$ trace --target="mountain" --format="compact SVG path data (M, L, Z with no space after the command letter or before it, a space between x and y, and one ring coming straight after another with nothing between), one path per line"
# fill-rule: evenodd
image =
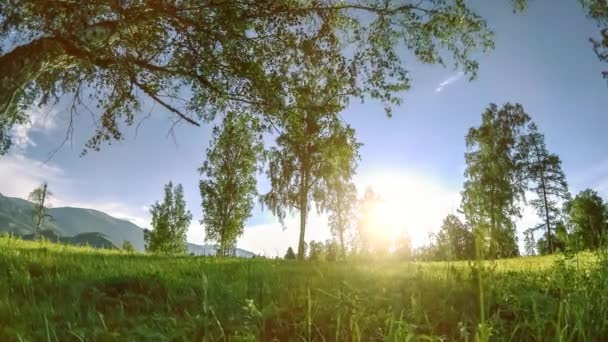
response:
M144 251L145 247L142 228L128 221L115 218L103 212L91 209L67 207L46 209L54 220L46 220L44 226L44 235L50 240L79 245L86 244L94 247L105 248L120 248L125 241L130 241L134 248L139 251ZM33 238L33 203L19 198L6 197L0 194L0 233L7 232L27 238ZM197 255L215 255L218 248L213 245L200 245L187 243L188 252ZM236 256L248 258L253 257L254 253L237 248Z
M208 244L204 245L200 245L189 243L187 243L187 248L189 253L200 256L206 255L204 256L215 255L219 248L215 245L210 245ZM255 256L255 254L249 251L244 250L236 247L235 256L238 257L247 258L251 258Z
M89 209L66 207L46 209L53 219L45 221L44 228L53 231L60 237L75 237L84 233L102 233L116 246L122 246L124 241L130 241L136 250L144 251L143 229L128 221L115 218L99 211ZM33 204L23 199L7 197L0 194L0 232L4 231L18 235L25 235L33 233L33 222L32 218Z
M54 231L50 230L45 230L40 233L46 239L53 242L60 242L62 243L80 246L88 246L96 248L113 249L119 249L120 247L115 244L105 235L101 233L96 232L90 233L83 233L70 237L61 237L57 235ZM34 234L28 234L20 236L23 240L34 240L35 237Z

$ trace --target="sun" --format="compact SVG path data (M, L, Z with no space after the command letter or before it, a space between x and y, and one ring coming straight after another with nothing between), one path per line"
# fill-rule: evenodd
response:
M429 233L437 231L440 227L444 218L447 214L454 213L458 206L460 197L458 191L448 191L439 183L426 175L407 173L394 173L384 172L359 179L356 184L362 193L369 186L381 199L372 210L372 226L374 226L374 234L378 234L380 238L393 244L406 233L414 246L420 246L428 243Z
M375 206L372 213L372 217L375 225L381 230L381 233L390 236L393 241L403 229L403 217L400 216L398 208L392 203L383 200Z

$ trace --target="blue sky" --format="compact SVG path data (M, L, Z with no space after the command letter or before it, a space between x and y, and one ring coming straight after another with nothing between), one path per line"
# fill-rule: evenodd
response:
M588 39L599 32L594 23L586 19L577 1L535 0L524 14L514 15L508 1L475 1L475 7L496 33L496 49L488 55L479 55L479 77L472 82L452 67L422 65L410 59L405 60L413 80L412 89L403 95L403 105L395 109L393 118L386 118L381 107L373 103L361 104L355 101L341 116L357 130L359 140L364 143L357 181L360 191L371 185L384 196L418 244L423 242L427 232L438 228L444 215L455 211L458 206L464 168L464 136L468 128L479 123L481 114L491 101L500 105L508 101L521 103L545 134L549 149L560 156L573 193L588 187L597 189L608 199L608 114L608 84L600 75L608 66L597 61ZM136 134L135 127L127 128L127 139L81 158L78 154L94 130L86 112L77 119L72 146L68 143L47 164L41 164L64 138L67 116L62 105L34 110L33 122L14 130L19 142L9 156L0 159L0 193L24 198L40 180L48 180L56 195L55 204L96 208L147 227L149 218L147 207L161 198L163 185L170 180L184 185L188 205L195 219L189 233L190 241L203 242L204 236L198 221L201 217L197 169L204 160L204 152L210 138L210 126L199 128L182 124L174 129L174 139L167 135L170 126L169 115L156 107L149 118L143 121ZM285 232L271 215L256 209L239 243L240 247L269 255L282 254L288 245L297 245L297 227L295 219L289 220ZM307 239L326 239L329 235L323 215L312 214ZM518 227L523 230L537 221L532 212L526 211ZM260 176L260 189L267 187L267 182Z

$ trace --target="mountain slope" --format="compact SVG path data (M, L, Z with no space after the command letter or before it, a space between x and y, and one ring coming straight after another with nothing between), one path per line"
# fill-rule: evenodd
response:
M144 251L143 229L128 221L115 218L102 212L90 209L63 207L61 208L49 208L48 213L53 217L52 221L45 221L44 228L52 230L62 237L75 237L84 233L100 233L106 236L115 246L122 246L124 241L130 241L136 250ZM6 197L0 194L0 232L8 232L19 235L25 235L33 233L34 226L32 217L33 209L33 203L17 198Z
M75 244L87 244L97 247L112 248L121 247L124 241L130 241L135 249L139 251L144 251L145 247L142 228L128 221L115 218L105 213L91 209L67 207L47 209L49 214L53 217L52 221L45 221L43 228L55 232L59 241ZM33 233L33 204L25 200L18 198L7 197L0 194L0 233L7 232L22 236L26 236ZM218 247L211 245L200 245L187 243L188 252L197 255L215 255ZM237 248L236 256L249 258L255 255L251 252Z

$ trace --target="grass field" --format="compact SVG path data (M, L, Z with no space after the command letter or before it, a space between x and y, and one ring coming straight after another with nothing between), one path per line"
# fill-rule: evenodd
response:
M597 255L585 254L569 257L533 257L484 263L482 272L470 263L414 263L387 261L366 262L304 263L276 260L222 260L198 257L165 257L96 250L0 238L0 341L129 341L276 340L280 341L459 340L569 340L596 341L608 336L608 266Z

